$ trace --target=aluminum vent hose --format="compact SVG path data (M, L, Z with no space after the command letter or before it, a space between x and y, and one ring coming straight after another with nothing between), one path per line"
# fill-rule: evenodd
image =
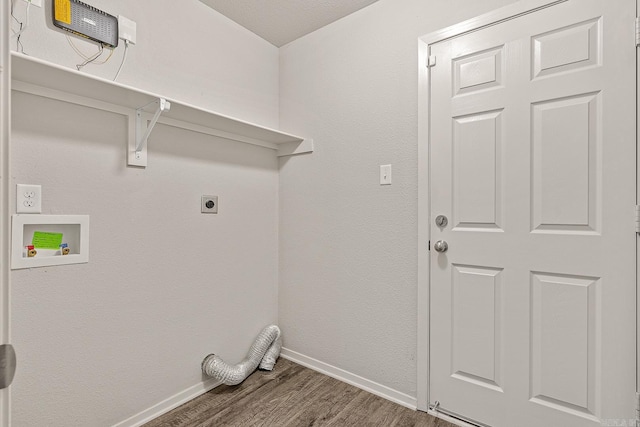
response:
M214 354L207 355L201 365L203 373L207 375L215 378L227 385L236 385L240 383L258 367L262 370L271 371L273 368L280 353L282 345L280 329L275 325L271 325L264 328L260 333L252 345L247 356L243 361L236 365L230 365Z

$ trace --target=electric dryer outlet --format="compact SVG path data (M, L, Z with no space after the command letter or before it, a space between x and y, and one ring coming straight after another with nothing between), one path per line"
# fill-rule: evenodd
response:
M218 196L203 195L201 199L201 213L207 213L218 214Z

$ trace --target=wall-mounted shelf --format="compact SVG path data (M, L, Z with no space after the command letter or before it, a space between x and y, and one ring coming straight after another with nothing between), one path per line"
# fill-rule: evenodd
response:
M16 269L82 263L87 263L89 259L89 215L50 215L28 214L18 214L12 216L11 268ZM36 246L37 254L33 257L28 257L25 250L25 246L34 244L34 236L36 232L45 233L57 233L62 234L62 241L68 245L69 254L63 256L60 250L46 247L40 248Z
M129 165L146 166L146 145L141 153L136 156L136 113L140 108L164 99L170 102L171 108L161 113L156 122L236 141L270 148L276 150L278 157L313 152L313 140L303 138L254 124L151 93L35 58L11 52L11 65L12 90L55 99L121 114L129 117ZM149 114L145 119L150 120L153 114Z

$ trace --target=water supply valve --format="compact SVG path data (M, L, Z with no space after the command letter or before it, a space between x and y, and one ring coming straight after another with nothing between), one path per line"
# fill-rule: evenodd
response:
M29 245L25 247L26 251L27 257L34 257L37 255L37 251L36 251L34 246L33 245Z

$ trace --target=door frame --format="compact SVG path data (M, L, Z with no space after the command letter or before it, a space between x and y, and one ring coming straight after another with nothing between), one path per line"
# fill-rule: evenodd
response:
M10 344L10 279L9 256L11 231L10 226L10 150L10 126L11 72L10 63L11 59L10 52L10 2L3 0L0 4L0 237L0 287L0 344ZM0 425L11 426L11 408L10 387L0 390Z
M435 411L429 407L429 367L430 335L430 266L429 247L431 222L429 190L430 186L430 105L430 70L428 64L430 46L436 43L472 32L571 0L522 0L513 4L428 34L418 39L418 211L418 240L417 347L417 409L460 425L468 424ZM640 305L640 292L636 292L637 297L636 310L636 339L637 343L636 364L636 391L640 385L640 330L640 315L637 310ZM637 104L636 111L637 118L636 147L640 133L640 76L637 72L640 68L640 56L637 54L636 77ZM640 239L637 239L636 257L637 261L636 288L639 289L640 265ZM637 196L636 203L640 205L640 175L636 166L637 183L636 188ZM640 0L636 0L636 15L640 9ZM640 164L640 149L637 149L637 164Z
M636 347L636 395L640 390L640 314L639 310L640 306L640 275L640 241L639 234L636 232ZM640 139L640 56L638 53L638 44L639 40L636 40L636 98L637 102L636 107L636 205L640 205L640 150L638 147ZM636 17L640 12L640 0L636 0ZM640 395L636 400L636 404L640 406ZM640 31L636 28L636 32Z

